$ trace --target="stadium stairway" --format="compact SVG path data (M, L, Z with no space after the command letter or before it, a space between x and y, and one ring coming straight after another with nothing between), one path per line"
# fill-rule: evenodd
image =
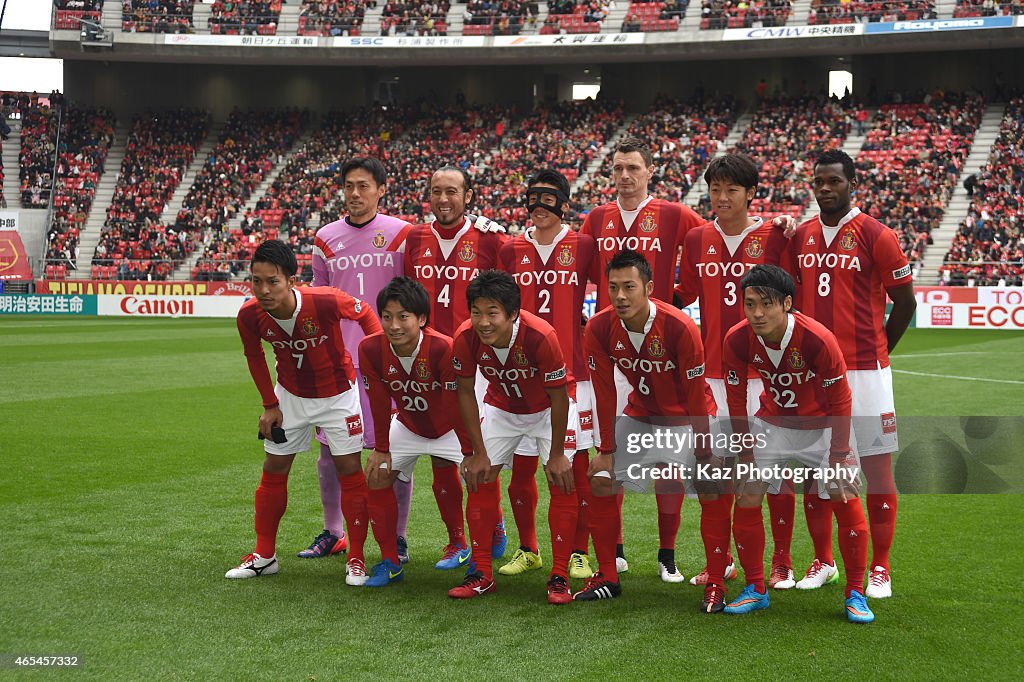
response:
M684 18L680 21L679 32L696 34L700 32L701 13L701 9L699 0L690 0Z
M198 34L210 34L208 21L212 13L212 6L203 2L195 2L193 12L193 33Z
M69 275L74 279L90 279L91 266L96 246L99 240L120 172L126 149L127 141L131 131L131 120L122 118L115 127L114 139L104 164L104 171L98 181L91 208L83 230L81 231L77 259L77 270Z
M808 19L810 12L811 4L811 0L794 0L789 17L786 23L788 25L804 25L808 24Z
M21 141L21 120L8 119L7 123L11 130L8 140L1 142L2 150L2 159L4 176L3 185L0 189L8 205L8 210L16 210L20 205L19 160Z
M952 18L954 12L957 4L956 0L937 0L935 4L937 16L942 19L947 19Z
M630 4L627 0L621 0L620 2L616 2L613 7L609 11L601 25L600 32L604 34L615 33L620 33Z
M122 28L122 0L104 0L102 8L102 15L101 24L104 29L120 31Z
M380 29L380 23L383 12L383 8L386 3L379 0L375 7L367 7L365 11L361 32L362 35L368 36L381 34ZM449 35L452 35L452 31L449 30Z
M749 111L740 115L734 125L725 138L719 145L714 158L723 156L738 143L744 133L751 125L753 118L753 112ZM690 207L696 209L701 199L707 192L707 186L703 178L703 168L698 177L685 196L683 201Z
M605 160L616 146L618 142L626 133L637 117L637 114L627 114L622 124L593 157L587 167L576 179L571 188L573 194L583 186L587 180L598 174Z
M988 105L983 117L981 124L976 132L970 153L963 166L945 210L939 226L932 234L933 243L925 251L921 268L916 281L922 285L933 285L939 282L939 269L959 228L961 222L966 218L970 202L963 187L962 181L971 173L975 173L984 165L988 163L993 145L998 137L1001 123L1005 109L1005 104Z
M281 6L279 22L277 28L277 35L285 35L292 36L297 35L301 8L296 2L292 4L285 4Z
M206 137L202 142L171 198L165 206L160 218L160 222L165 225L173 225L187 195L191 188L196 176L201 169L219 141L225 125L224 121L211 123L211 128Z
M448 26L447 32L449 36L461 36L464 32L464 14L466 7L465 2L453 2L450 6L446 19ZM382 15L384 0L378 0L378 8L373 10L368 10L364 22L364 28L370 20L370 12L376 13L376 21L373 27L378 31L380 27L380 19Z

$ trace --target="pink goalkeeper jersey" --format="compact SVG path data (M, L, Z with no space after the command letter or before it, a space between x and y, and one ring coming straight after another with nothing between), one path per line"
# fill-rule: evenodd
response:
M346 218L321 227L316 234L313 251L313 285L334 287L364 301L375 310L377 294L394 278L403 274L403 255L405 238L410 225L403 220L378 213L369 223L359 227L352 226ZM364 335L358 323L342 319L341 327L346 348L357 349ZM352 360L358 368L357 354L352 352Z

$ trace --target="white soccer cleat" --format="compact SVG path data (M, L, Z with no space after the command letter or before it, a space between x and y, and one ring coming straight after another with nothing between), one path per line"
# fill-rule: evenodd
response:
M359 559L348 559L346 566L346 584L350 586L364 586L368 580L369 576L366 570L364 562Z
M240 565L238 567L231 569L225 573L225 578L232 579L244 579L276 574L279 572L279 564L276 559L276 554L269 558L264 558L257 554L253 553L242 557Z
M768 583L768 587L778 590L787 590L793 588L796 584L794 573L791 567L781 564L775 564L772 568Z
M795 587L802 590L817 589L827 584L838 582L838 570L834 560L831 564L823 564L816 558L807 570L805 577L796 583Z
M871 570L865 592L865 596L872 599L877 599L888 598L892 596L892 588L891 579L888 570L880 566L876 566Z
M673 562L669 565L659 562L658 564L660 577L663 582L670 583L683 583L686 577L681 573Z
M624 573L629 571L629 565L626 559L622 557L616 557L616 569L617 573Z
M709 580L709 573L706 566L701 572L693 576L689 581L690 584L696 586L702 586L707 584ZM723 576L725 580L732 580L736 578L738 574L736 569L735 562L731 562L725 568Z

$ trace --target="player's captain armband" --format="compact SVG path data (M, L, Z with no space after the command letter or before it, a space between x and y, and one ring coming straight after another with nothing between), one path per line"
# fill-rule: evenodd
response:
M566 369L564 366L559 369L549 373L546 373L544 377L544 382L550 382L562 379L566 377Z
M453 391L457 389L457 382L445 382L444 385L445 390L448 390Z
M828 388L838 382L842 380L845 376L839 376L839 377L828 379L824 379L822 383L823 388Z
M703 376L705 371L705 364L700 365L700 366L687 370L686 377L690 380Z
M892 271L892 275L893 279L897 280L911 275L911 267L908 263L907 265L896 270Z
M482 232L486 233L490 232L505 233L506 231L505 227L482 216L476 218L473 224L475 228Z

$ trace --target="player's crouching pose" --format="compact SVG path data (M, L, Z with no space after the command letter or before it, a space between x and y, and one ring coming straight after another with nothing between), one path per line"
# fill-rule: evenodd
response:
M792 310L795 284L783 269L770 265L757 265L741 280L746 320L735 325L726 336L724 352L728 403L734 431L746 433L747 375L752 367L762 376L765 388L751 433L757 434L758 444L742 456L738 468L733 532L747 584L742 593L724 609L727 614L743 614L770 606L764 576L765 534L760 506L769 483L778 484L778 478L738 470L756 464L756 472L770 472L793 458L817 474L820 496L831 499L831 507L839 525L839 543L847 574L845 610L850 622L867 623L875 620L862 592L867 564L868 526L858 495L858 460L851 454L850 419L852 400L843 356L835 336L819 322ZM832 473L830 484L821 481Z
M646 490L645 480L636 476L649 464L669 464L680 474L672 481L682 497L681 481L699 465L721 469L722 462L712 454L709 419L716 409L704 379L704 353L697 325L686 315L667 303L650 298L654 288L650 264L641 254L625 248L609 261L606 269L611 305L592 317L586 327L584 343L593 382L601 452L591 463L591 532L600 570L574 598L581 601L617 597L621 593L615 561L615 543L621 523L614 494L626 481ZM731 495L699 488L702 512L701 533L705 548L708 576L701 610L706 613L720 612L724 606L724 574L727 562ZM619 367L632 389L622 419L616 424L616 393L612 367ZM679 447L657 449L641 446L648 454L630 460L629 454L640 454L627 443L653 442L656 435L666 435Z
M411 478L418 457L430 455L433 467L433 490L440 513L449 535L449 543L436 569L454 569L468 564L470 555L465 536L462 506L462 491L457 468L469 446L458 414L451 339L427 327L430 309L429 297L423 286L411 278L397 276L382 289L376 300L384 332L365 337L359 344L360 365L374 418L376 445L367 463L366 474L369 491L369 513L376 533L381 535L382 562L373 568L366 586L377 587L402 579L404 575L398 557L395 518L399 510L393 487L395 480ZM397 412L391 416L391 400L397 405Z
M254 552L243 557L239 566L226 572L226 578L250 578L279 572L275 551L277 528L287 506L287 479L295 453L309 451L312 427L319 426L328 439L343 494L344 513L349 524L350 547L346 583L359 586L367 580L362 553L368 526L366 481L360 466L363 427L353 365L344 344L339 324L343 318L358 321L366 335L382 331L374 312L361 301L341 291L328 287L295 288L297 264L293 251L280 240L268 240L257 248L250 263L254 298L242 305L236 320L251 375L263 399L264 412L259 420L259 434L264 437L266 454L261 481L255 493L255 526L257 541ZM276 387L272 382L260 342L265 341L274 348L278 378Z
M468 492L467 514L474 559L463 584L448 591L451 598L472 598L495 590L491 564L492 532L500 510L499 472L503 466L512 466L514 452L523 438L535 439L550 488L551 498L549 510L553 563L547 590L549 604L566 604L572 597L568 587L567 568L577 523L577 503L571 461L575 452L576 408L570 397L574 391L554 328L538 317L520 308L520 289L510 274L493 270L482 273L472 281L466 292L471 317L459 327L454 340L454 366L457 377L459 409L474 451L464 459L462 466ZM474 391L474 379L478 366L488 382L481 418Z

